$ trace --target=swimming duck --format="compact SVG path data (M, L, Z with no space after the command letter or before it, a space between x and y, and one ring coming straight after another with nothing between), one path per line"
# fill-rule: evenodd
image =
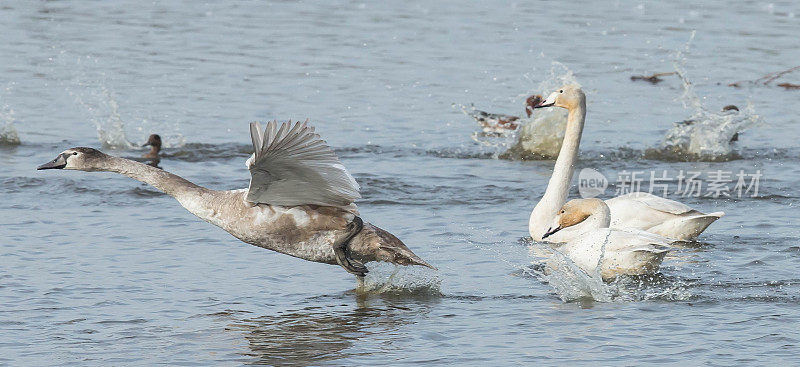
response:
M550 179L544 194L531 213L529 221L529 232L534 240L542 241L551 222L567 199L578 154L581 136L585 121L586 109L586 98L581 88L575 85L566 85L549 95L547 99L539 103L535 108L541 108L554 106L564 108L569 111L564 139ZM637 192L610 199L605 202L610 207L611 227L623 229L629 228L643 230L676 240L693 240L712 223L724 215L723 212L705 214L679 202L650 194ZM547 237L549 242L566 242L576 237L576 231L567 229Z
M307 123L284 123L279 126L274 120L262 131L259 123L251 123L250 130L254 154L245 162L251 174L249 189L219 191L202 187L174 174L131 160L108 155L92 148L78 147L65 150L53 160L38 167L39 170L58 169L89 171L104 171L118 173L151 185L173 197L192 214L223 229L243 242L313 262L339 265L352 274L362 277L369 271L363 264L372 261L382 261L402 265L418 265L434 268L410 250L394 235L376 226L361 221L354 201L360 197L359 186L341 163L333 151Z
M516 130L520 124L520 117L516 116L501 114L490 113L478 110L474 110L467 113L472 117L482 126L484 133L500 134ZM542 97L539 95L532 95L527 98L525 104L525 112L528 118L530 118L533 112L533 108L540 102Z
M594 274L599 265L599 272L603 280L608 281L620 275L643 275L657 272L664 257L669 250L670 240L662 236L635 229L619 229L609 228L611 221L611 211L603 200L592 198L590 199L573 199L563 205L543 237L547 238L565 229L572 229L578 234L568 242L557 246L556 250L569 259L588 274Z
M161 137L157 134L152 134L148 137L148 141L142 145L143 147L147 146L151 147L150 151L144 154L141 158L150 159L158 159L160 150L162 146L162 142Z

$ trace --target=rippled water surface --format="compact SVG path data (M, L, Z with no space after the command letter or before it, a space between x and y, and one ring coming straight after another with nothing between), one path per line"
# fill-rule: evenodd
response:
M17 365L241 365L443 365L578 364L635 365L651 363L722 365L799 364L800 244L797 239L799 163L798 92L748 83L738 89L726 85L797 66L800 5L795 2L608 2L579 5L571 3L337 2L318 3L76 2L0 2L0 121L4 138L0 150L0 364ZM490 111L522 114L524 98L561 66L572 71L587 93L588 113L578 168L593 167L611 178L610 197L618 171L762 171L758 196L737 198L675 197L701 210L727 212L695 242L671 253L657 276L602 284L543 277L526 239L528 215L543 192L554 162L497 159L500 149L471 139L478 126L455 106L468 103ZM94 146L119 156L138 156L149 133L161 133L167 145L160 167L214 189L243 188L248 184L249 120L310 119L362 185L361 215L393 233L440 270L402 269L385 285L395 268L372 263L367 292L355 292L355 279L338 267L306 262L241 243L223 231L195 218L169 197L131 179L107 173L35 171L35 167L71 146ZM674 122L691 118L696 111L682 103L683 84L673 76L656 85L629 80L631 75L673 71L680 66L703 107L713 112L728 104L751 105L761 122L741 134L733 158L718 162L690 162L646 156L645 150L658 146ZM799 83L799 73L786 75L781 81Z

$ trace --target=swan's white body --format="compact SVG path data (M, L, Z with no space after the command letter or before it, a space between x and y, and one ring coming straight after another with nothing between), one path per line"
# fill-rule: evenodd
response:
M669 249L665 246L669 244L666 238L643 231L633 230L622 230L607 228L603 228L588 232L571 241L555 249L568 258L588 274L594 274L597 270L598 263L601 277L605 280L613 279L618 275L642 275L657 272L664 257Z
M668 238L636 229L619 229L609 228L611 217L608 206L600 199L577 199L566 203L555 219L548 233L556 234L562 230L573 229L578 234L567 243L553 247L588 274L596 274L598 270L604 280L610 280L619 275L642 275L657 272L671 242ZM558 262L549 261L551 267Z
M610 199L607 203L611 212L611 228L630 228L643 230L677 240L693 240L714 221L725 214L721 212L705 214L676 201L667 199L644 193L635 193ZM565 86L560 90L552 94L536 108L552 106L565 108L569 110L564 140L554 166L554 170L542 199L534 207L529 220L529 232L534 240L541 241L549 226L561 206L566 202L578 154L580 141L585 119L586 108L585 95L578 86ZM579 234L573 229L565 229L549 237L550 242L568 242Z
M630 228L646 231L676 240L686 241L694 239L712 223L724 215L723 211L707 214L698 211L682 203L647 193L636 192L605 200L611 211L611 228Z

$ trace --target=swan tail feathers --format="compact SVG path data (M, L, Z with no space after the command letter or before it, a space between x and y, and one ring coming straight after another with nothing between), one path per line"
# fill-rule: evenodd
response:
M685 217L680 217L663 223L648 230L648 232L655 233L673 239L681 241L693 241L715 221L724 216L724 212L716 212L708 214L703 214Z

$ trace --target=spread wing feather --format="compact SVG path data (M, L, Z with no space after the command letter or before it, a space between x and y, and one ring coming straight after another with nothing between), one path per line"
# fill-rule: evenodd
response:
M257 121L250 124L251 137L255 152L246 164L252 175L247 196L248 202L287 206L305 205L309 204L325 206L347 207L360 197L358 184L346 170L333 151L307 123L283 123L279 128L276 121L268 122L264 132Z

